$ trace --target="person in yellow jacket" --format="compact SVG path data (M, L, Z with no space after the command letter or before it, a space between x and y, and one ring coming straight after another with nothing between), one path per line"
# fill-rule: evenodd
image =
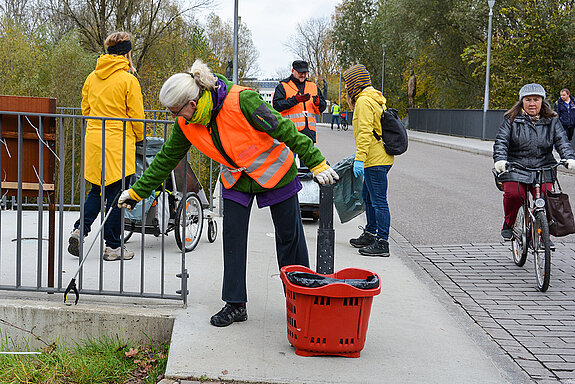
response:
M104 251L104 259L110 261L119 260L121 256L120 242L121 230L121 210L116 206L112 206L113 200L124 188L122 184L123 168L127 186L131 175L135 174L135 143L143 139L143 122L126 122L124 131L124 121L115 120L86 119L84 178L93 185L84 203L83 231L80 227L80 220L76 221L69 240L68 252L75 256L79 256L79 246L82 235L87 236L94 221L100 212L101 192L103 184L106 203L106 210L113 209L104 227L104 236L106 247ZM131 73L135 71L131 57L131 35L126 32L114 32L105 41L108 53L99 57L94 71L88 75L83 87L81 108L84 116L97 117L126 118L144 119L143 99L139 80ZM124 249L124 260L133 258L134 252ZM102 145L102 135L104 131L105 135L104 149ZM102 166L103 149L105 153L105 162ZM125 152L125 163L122 161Z
M381 92L375 89L371 84L370 74L362 64L356 64L343 73L347 95L348 104L355 108L352 122L356 147L356 152L353 170L356 177L363 175L364 179L362 191L366 211L367 223L363 233L359 237L350 240L350 244L358 249L361 255L385 257L389 256L389 246L388 242L390 223L390 213L387 199L388 173L394 161L394 156L387 154L381 142L374 137L373 130L381 137L382 132L381 123L381 116L385 107L386 101Z

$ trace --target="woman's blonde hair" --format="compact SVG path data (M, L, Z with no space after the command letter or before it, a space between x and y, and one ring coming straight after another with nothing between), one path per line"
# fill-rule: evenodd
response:
M109 35L105 40L104 45L107 47L115 46L117 44L126 41L131 41L131 34L127 32L123 31L118 31L120 32L115 32ZM130 67L131 73L136 73L136 70L133 64L132 58L131 51L123 55L128 59Z
M205 90L211 91L215 89L217 78L211 71L207 65L200 60L196 60L187 73L178 73L171 76L163 85L159 94L159 100L166 108L179 108L189 101L193 100L197 101Z

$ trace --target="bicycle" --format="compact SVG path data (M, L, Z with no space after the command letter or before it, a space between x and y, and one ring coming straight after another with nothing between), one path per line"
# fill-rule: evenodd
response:
M565 162L561 161L549 167L533 168L526 167L518 163L512 162L507 164L507 172L511 171L515 169L533 172L536 174L531 194L526 187L526 197L518 211L516 219L513 227L512 248L513 258L516 265L521 267L525 264L528 252L531 250L534 257L534 265L537 284L537 288L544 293L549 287L551 271L551 243L546 208L546 202L545 197L548 189L540 187L545 183L544 178L546 171L552 172L560 165L566 166Z
M348 130L347 113L340 113L340 124L341 128L343 131L347 131Z

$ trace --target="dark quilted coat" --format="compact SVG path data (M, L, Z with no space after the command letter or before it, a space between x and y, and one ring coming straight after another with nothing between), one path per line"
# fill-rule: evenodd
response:
M512 124L507 117L500 127L493 146L493 156L494 162L501 160L518 163L529 168L535 168L553 165L556 161L553 155L553 147L557 151L561 159L575 159L575 153L558 118L542 118L533 123L528 116L517 115ZM510 181L516 181L524 183L534 183L535 173L521 170L514 170L500 175L499 180L503 182ZM552 182L553 180L551 172L546 172L546 182Z

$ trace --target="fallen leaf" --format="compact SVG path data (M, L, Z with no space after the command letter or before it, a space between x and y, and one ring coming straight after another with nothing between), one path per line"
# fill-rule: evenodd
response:
M221 372L223 375L227 375L228 374L228 370L224 370Z
M137 349L130 348L128 352L125 352L126 357L130 358L136 356L138 353L138 349L136 348Z

